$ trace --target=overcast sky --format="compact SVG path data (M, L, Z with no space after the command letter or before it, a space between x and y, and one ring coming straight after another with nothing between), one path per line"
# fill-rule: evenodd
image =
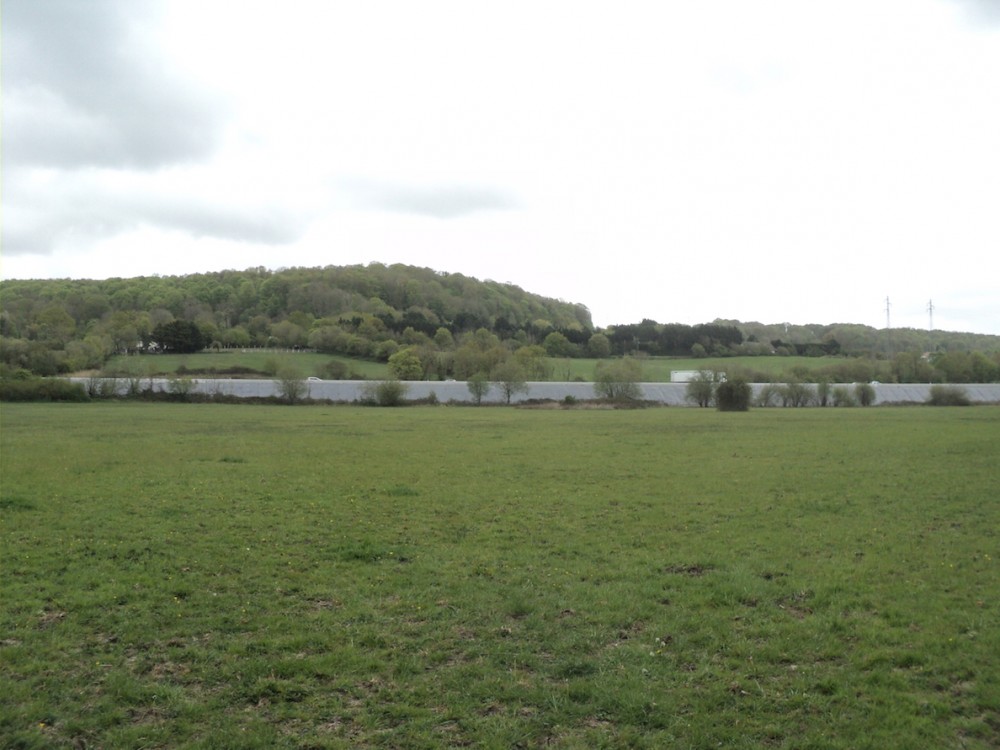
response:
M2 7L2 278L174 275L234 268L403 263L516 284L528 291L588 305L597 325L654 320L694 324L720 318L767 322L886 324L886 297L892 326L928 327L930 300L937 328L1000 334L1000 0L663 0L648 2L239 0L4 0Z

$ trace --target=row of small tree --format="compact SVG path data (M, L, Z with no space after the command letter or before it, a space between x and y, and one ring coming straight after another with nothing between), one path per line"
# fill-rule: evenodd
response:
M798 382L779 384L767 384L760 390L755 399L750 384L742 378L727 379L718 372L703 371L688 384L686 392L687 399L701 407L715 406L724 411L745 411L752 405L768 407L842 406L872 406L875 402L875 389L869 383L858 383L853 386L840 385L832 386L828 383L807 384Z

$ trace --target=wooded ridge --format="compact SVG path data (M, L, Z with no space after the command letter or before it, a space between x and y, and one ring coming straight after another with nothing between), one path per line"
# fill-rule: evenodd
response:
M695 326L649 320L596 328L586 305L547 298L509 284L411 266L375 264L270 270L261 267L201 274L106 279L7 280L0 282L0 362L7 371L19 368L46 375L98 368L111 356L123 353L257 347L308 348L321 352L386 361L404 351L422 361L424 374L467 376L492 367L518 349L527 365L544 357L604 357L637 353L656 356L805 355L895 356L901 352L1000 352L1000 336L908 329L877 329L855 324L797 325L718 320ZM445 365L429 366L432 352L452 352ZM462 348L479 353L463 361Z

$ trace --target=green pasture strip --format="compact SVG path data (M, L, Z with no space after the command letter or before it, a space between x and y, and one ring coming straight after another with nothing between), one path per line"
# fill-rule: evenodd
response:
M129 372L144 376L152 374L162 376L176 373L182 369L200 372L214 370L220 373L229 368L241 367L263 372L269 369L293 367L305 376L323 376L323 366L332 360L342 362L349 373L356 373L368 379L383 379L390 376L386 363L317 353L265 350L235 350L179 355L166 354L162 355L117 356L110 359L105 369L110 372ZM642 358L642 379L646 382L670 382L672 370L704 370L725 372L731 376L740 374L765 375L764 381L784 381L793 377L792 370L811 372L840 363L849 362L851 358L779 356L767 356L689 359L650 357ZM556 381L593 380L598 359L550 358L551 379Z
M666 408L632 411L427 407L401 409L110 403L2 405L0 418L0 736L9 747L392 748L477 747L994 748L1000 745L1000 497L997 493L1000 408L716 411Z
M669 380L669 370L698 370L705 369L729 373L737 373L741 370L769 373L775 378L788 374L797 369L812 372L843 361L849 358L789 356L757 356L755 357L718 357L681 359L655 358L649 360L652 371L666 374L665 380Z
M784 381L793 377L793 370L800 369L808 373L851 360L847 358L783 356L761 356L757 357L714 357L695 359L681 359L661 357L644 357L640 359L642 366L642 381L647 382L670 382L672 370L703 370L725 372L728 376L765 374L763 382ZM552 359L555 380L592 380L598 359ZM760 380L760 377L750 377L749 380Z
M117 356L110 359L105 369L111 372L131 372L141 375L155 375L164 376L177 373L181 368L191 371L215 370L219 372L235 367L248 368L259 372L290 367L300 371L303 377L322 376L324 365L332 360L343 362L349 371L371 379L386 378L389 372L385 363L311 352L297 352L285 350L233 350L214 352L203 352L191 354L168 354Z

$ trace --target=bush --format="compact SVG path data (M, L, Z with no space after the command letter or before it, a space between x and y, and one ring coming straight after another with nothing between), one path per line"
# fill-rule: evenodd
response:
M852 407L857 405L857 401L847 386L834 386L831 395L831 400L834 407Z
M529 389L526 380L526 374L524 368L514 360L508 360L497 365L491 374L492 380L502 393L507 404L511 403L512 397L517 393L528 393Z
M192 393L194 389L195 383L191 378L183 377L169 377L167 385L168 391L172 398L182 401L186 401Z
M488 379L485 373L480 372L472 375L467 381L467 387L476 405L480 405L483 399L487 394L491 388L491 384Z
M706 370L701 370L694 379L689 382L686 388L686 398L700 407L708 407L714 402L716 386L721 378L719 373Z
M397 406L403 403L409 387L404 383L398 380L387 380L378 384L376 391L376 400L379 406Z
M749 383L738 378L720 383L716 388L715 395L716 404L719 411L749 411L752 393Z
M114 377L96 375L88 378L86 389L90 398L113 398L117 396L117 381Z
M51 379L34 377L0 378L0 401L52 401L85 402L91 399L82 384L59 379Z
M807 406L813 401L813 393L810 387L802 383L793 381L786 384L780 391L783 406L796 408Z
M926 403L935 406L968 406L971 402L964 388L955 386L935 385L931 387L929 398Z
M318 374L325 379L332 380L341 380L348 379L348 367L344 362L337 360L331 360L321 366Z
M414 347L409 347L398 351L388 358L388 363L389 369L395 379L404 380L418 380L422 378L423 374L423 366L419 357Z
M872 406L875 402L875 398L876 396L874 387L867 383L858 383L855 387L855 393L858 403L864 407Z
M641 377L641 363L629 357L614 361L599 361L595 370L594 390L597 397L615 401L633 401L641 399L642 391L639 384Z
M780 386L770 383L763 386L760 390L756 399L756 405L759 407L774 407L780 399Z
M276 384L281 397L290 404L294 404L300 401L308 395L308 384L303 380L301 372L292 367L287 367L280 370L277 374Z
M816 386L816 400L819 406L824 407L828 406L830 399L830 394L831 386L827 381L820 380Z
M398 380L387 380L381 382L365 384L362 391L361 402L369 405L388 406L398 406L403 404L408 388L406 384Z

